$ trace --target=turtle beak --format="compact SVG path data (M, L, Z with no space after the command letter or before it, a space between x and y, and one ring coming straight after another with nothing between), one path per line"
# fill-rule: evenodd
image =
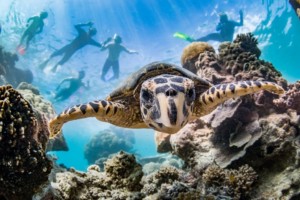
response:
M157 95L157 102L159 105L161 114L159 119L155 120L156 124L161 124L160 129L159 131L168 133L172 134L177 132L188 122L189 114L188 109L189 111L189 106L187 106L184 93L179 93L172 89L169 90L164 93L166 94L160 93L162 94Z

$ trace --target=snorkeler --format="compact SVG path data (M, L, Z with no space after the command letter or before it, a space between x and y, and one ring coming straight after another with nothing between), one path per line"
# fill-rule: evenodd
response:
M54 97L54 98L58 103L58 101L62 101L67 99L73 94L81 87L85 87L83 88L88 89L90 88L89 83L89 81L87 81L87 85L85 85L82 81L85 76L85 72L83 71L79 71L78 78L72 77L67 78L62 81L61 82L57 87L56 90L57 91ZM67 83L68 83L69 85L69 87L64 88L60 88L62 84Z
M240 17L240 22L232 21L233 20L228 20L228 16L225 13L219 14L220 20L216 28L216 31L220 31L218 32L212 33L200 38L196 39L193 38L183 33L178 32L174 33L174 35L173 36L178 38L183 39L190 42L201 41L206 42L210 40L212 40L222 42L227 41L231 41L233 40L234 30L236 26L243 26L243 14L242 10L239 11Z
M108 49L108 56L103 66L102 71L101 79L104 81L105 81L105 77L110 67L112 67L114 75L108 80L111 80L119 78L119 57L121 52L124 51L130 54L138 54L138 52L133 50L129 50L120 43L122 43L122 39L119 35L115 34L113 38L113 41L109 43L104 45L101 49L101 50L105 50Z
M196 39L196 41L203 41L205 42L211 40L222 42L227 41L233 41L234 29L237 26L243 26L243 14L242 10L239 11L240 17L240 22L232 21L233 20L228 20L228 16L225 13L219 14L220 20L216 28L216 31L220 31L217 33L212 33L200 38Z
M17 49L20 54L24 54L28 47L29 47L29 43L33 38L35 35L41 33L43 30L44 25L44 21L42 21L48 17L48 13L44 11L42 12L41 12L39 16L34 16L29 18L26 25L27 29L25 31L22 36L19 44L17 48ZM25 39L26 37L26 42L25 47L22 46Z
M91 22L84 24L79 24L75 25L75 29L77 30L78 34L78 36L69 44L65 46L51 54L50 58L48 59L40 65L40 68L45 68L50 59L56 56L63 55L62 59L53 67L51 71L55 72L58 66L63 64L68 61L75 52L80 49L89 44L98 47L102 47L102 45L91 38L97 33L97 32L96 28L92 28L93 24L94 23ZM88 32L81 28L85 26L89 26Z

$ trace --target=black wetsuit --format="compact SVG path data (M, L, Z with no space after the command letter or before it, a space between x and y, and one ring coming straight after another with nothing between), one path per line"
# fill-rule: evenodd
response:
M206 42L210 40L211 40L222 42L227 41L231 41L233 40L234 30L236 26L242 26L243 24L243 16L244 15L240 14L240 22L236 22L231 20L226 21L222 23L220 21L219 24L217 26L216 31L220 31L216 33L212 33L205 36L197 39L196 41L201 41Z
M91 36L80 27L82 25L75 25L75 27L78 33L78 36L69 44L54 52L50 57L51 58L55 57L56 56L64 54L63 58L58 62L58 65L62 65L69 60L74 53L78 50L82 48L87 45L93 45L99 47L101 47L101 44L92 39Z

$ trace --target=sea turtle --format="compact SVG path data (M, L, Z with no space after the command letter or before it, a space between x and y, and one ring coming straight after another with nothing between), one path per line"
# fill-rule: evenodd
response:
M131 75L123 85L115 90L104 100L93 101L85 104L80 104L67 109L50 121L50 138L60 133L63 124L69 121L90 117L96 117L98 120L110 123L121 127L132 128L152 128L158 131L171 134L175 133L191 120L207 114L217 107L221 103L230 98L241 96L248 94L254 93L260 90L266 90L278 94L284 93L283 89L275 83L262 81L243 81L234 83L222 84L214 86L207 81L201 78L187 70L171 64L155 62L147 65Z

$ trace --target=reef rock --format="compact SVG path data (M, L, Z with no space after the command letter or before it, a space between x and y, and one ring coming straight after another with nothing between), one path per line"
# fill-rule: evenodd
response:
M86 145L84 153L85 158L87 159L89 164L97 164L101 167L105 166L104 165L104 161L108 159L111 154L114 154L120 151L125 151L129 152L133 147L134 141L135 143L134 136L134 132L129 130L113 127L112 126L108 129L106 129L93 136L89 143Z
M223 170L230 168L239 171L240 167L246 165L254 171L256 175L251 179L251 188L247 186L248 190L239 194L240 189L231 190L228 185L223 187L228 189L220 191L215 185L208 190L213 190L230 198L239 199L245 199L244 195L255 198L277 199L282 198L299 198L300 184L298 177L286 176L288 172L294 175L299 171L300 144L299 139L299 126L300 122L299 107L299 81L289 85L271 63L259 59L260 51L257 47L257 41L252 34L241 34L231 43L227 42L220 45L218 55L214 52L199 52L198 58L195 62L195 72L200 76L216 84L244 80L265 80L277 83L289 91L279 97L266 91L227 101L221 105L210 114L188 124L176 134L166 137L157 131L156 136L157 149L171 152L184 160L184 166L194 172L194 178L203 174L208 167L215 164ZM203 197L204 194L213 194L200 192L196 195ZM223 173L221 182L224 182L224 171ZM229 176L229 180L234 181L235 179ZM192 57L197 57L193 51ZM258 176L258 181L253 182ZM209 184L205 180L204 185ZM190 195L190 191L185 194Z
M212 46L205 42L194 42L184 48L181 58L181 63L183 67L193 72L194 73L196 73L195 61L197 60L200 53L203 53L207 51L211 52L215 52L215 51Z
M300 1L298 0L289 0L289 1L296 13L299 18L300 18Z
M21 82L17 88L18 92L20 92L25 99L40 113L43 114L47 121L48 121L56 115L55 111L51 103L45 99L44 98L44 97L40 95L40 93L38 89L32 85L25 82ZM59 136L53 139L50 139L47 144L47 151L68 151L68 147L64 137L62 133ZM45 127L46 130L49 127Z
M288 109L292 109L297 111L297 114L300 114L300 81L298 81L294 84L290 84L289 87L288 91L282 96L278 99L274 100L275 105L283 112L287 110Z
M4 51L2 46L0 46L0 82L2 85L6 84L10 84L14 86L15 87L17 87L19 83L24 82L31 83L33 80L33 75L31 71L29 70L23 70L15 67L15 65L19 58L18 58L17 54L14 54Z
M41 185L47 181L48 177L47 177L51 170L51 161L47 159L45 152L46 145L49 134L46 119L37 111L32 108L28 101L24 99L20 93L15 90L10 86L1 86L0 89L0 151L0 197L1 197L7 200L24 200L31 199L32 195L38 190Z
M91 165L86 173L81 172L71 169L68 171L56 173L51 183L47 188L47 192L44 191L44 196L39 195L36 199L46 199L69 200L79 200L102 199L118 199L122 200L131 199L141 199L145 196L140 192L142 186L140 182L143 175L141 164L136 163L134 156L123 152L120 152L110 159L109 158L105 164L105 171L101 172L99 165Z

